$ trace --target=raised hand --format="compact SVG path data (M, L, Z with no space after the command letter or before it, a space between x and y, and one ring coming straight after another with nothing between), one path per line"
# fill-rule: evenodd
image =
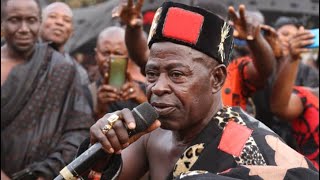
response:
M273 27L266 25L261 25L261 28L264 32L264 37L267 41L271 47L276 58L281 58L283 56L283 52L281 42L276 31Z
M250 40L254 40L256 36L260 33L260 25L258 21L253 18L249 16L246 16L245 9L245 5L241 4L240 6L239 4L239 14L238 16L233 6L230 6L228 9L229 15L233 24L234 30L234 37L238 38L239 39Z
M297 60L301 59L301 53L308 52L309 50L309 49L305 47L315 42L313 41L314 35L309 32L302 27L300 27L298 31L289 41L289 51L291 60Z
M127 3L120 3L120 5L114 9L113 10L112 17L119 17L121 21L122 22L127 25L131 27L141 27L143 24L141 9L143 5L144 1L145 0L138 0L136 4L134 4L133 0L128 0Z

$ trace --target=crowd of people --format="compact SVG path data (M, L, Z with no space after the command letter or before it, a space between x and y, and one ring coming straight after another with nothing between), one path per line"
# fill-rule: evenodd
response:
M86 69L64 48L74 31L72 9L65 3L55 2L42 9L38 0L2 0L1 5L1 174L1 179L38 180L54 179L66 165L98 141L106 152L104 158L99 159L87 170L76 175L72 179L207 179L319 179L319 54L315 60L302 61L304 56L314 52L309 46L315 42L314 36L295 17L281 17L271 25L265 24L263 15L258 11L248 11L244 5L229 8L218 1L196 0L190 5L166 1L154 12L142 15L143 0L122 0L112 13L113 18L119 20L119 26L106 27L97 37L94 61L96 68ZM160 116L146 131L130 136L127 129L135 129L136 125L131 110L145 102L149 102ZM112 68L117 57L125 60L125 81L118 87L111 84ZM95 78L89 78L88 74L96 74Z

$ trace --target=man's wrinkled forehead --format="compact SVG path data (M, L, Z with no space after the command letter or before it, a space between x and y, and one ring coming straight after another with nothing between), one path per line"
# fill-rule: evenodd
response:
M40 15L41 10L40 6L37 1L33 0L8 0L1 3L1 13L4 17L5 16L12 11L26 9L31 9L35 10L34 13L36 13ZM34 9L35 8L37 9Z
M188 46L183 45L170 42L157 42L152 45L150 51L150 57L159 58L164 58L168 56L174 57L175 56L179 56L182 58L201 59L212 59L212 58L201 52Z
M97 46L99 46L107 43L112 44L121 44L125 45L125 32L122 28L118 27L109 27L105 29L98 35L97 42Z

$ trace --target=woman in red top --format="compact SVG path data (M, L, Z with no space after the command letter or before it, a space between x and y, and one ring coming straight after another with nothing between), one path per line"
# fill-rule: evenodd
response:
M298 67L301 53L309 51L304 47L313 43L312 39L313 35L301 28L300 28L297 34L293 36L289 42L289 54L285 61L279 69L278 74L273 86L271 98L271 111L282 119L290 121L292 125L293 132L298 144L298 151L311 160L317 169L319 169L319 96L319 87L313 89L305 87L294 87L294 81L296 77Z

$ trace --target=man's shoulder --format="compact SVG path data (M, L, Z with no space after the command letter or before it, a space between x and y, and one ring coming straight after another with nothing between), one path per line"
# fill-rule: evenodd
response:
M257 119L250 115L246 112L240 107L232 107L232 111L237 112L246 125L247 126L252 129L262 129L268 131L272 133L274 133L270 128L263 123Z
M171 131L160 128L157 129L148 134L148 136L144 137L148 139L148 141L147 141L151 148L152 147L157 148L155 145L157 144L161 146L163 146L163 143L170 142L171 137L172 139L172 135Z

